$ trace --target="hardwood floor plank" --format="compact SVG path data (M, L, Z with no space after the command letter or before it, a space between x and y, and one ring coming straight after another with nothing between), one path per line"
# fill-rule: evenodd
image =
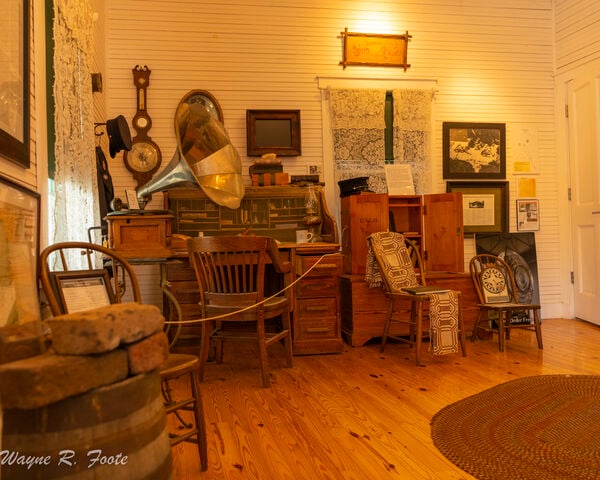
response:
M381 354L377 342L354 348L346 346L342 354L294 357L294 368L283 368L282 355L275 351L269 356L272 363L272 388L261 388L258 366L251 345L226 349L224 363L207 365L207 379L201 386L208 430L209 471L200 473L196 447L190 444L180 445L174 449L174 480L231 479L355 480L374 479L472 479L438 452L430 437L431 417L444 406L503 382L526 376L548 374L600 374L600 360L596 347L600 339L600 328L579 320L544 320L543 329L545 349L539 352L533 333L514 330L504 352L498 352L497 337L467 342L468 354L466 359L459 355L436 357L424 353L424 366L415 367L413 353L407 345L389 343Z

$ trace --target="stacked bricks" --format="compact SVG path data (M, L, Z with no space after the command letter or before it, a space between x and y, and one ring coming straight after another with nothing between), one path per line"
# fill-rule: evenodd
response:
M157 306L132 303L124 303L56 317L46 321L50 331L50 341L47 347L39 325L29 324L0 328L0 392L3 408L34 409L107 385L121 381L128 377L155 370L165 361L168 355L168 340L163 331L164 320Z

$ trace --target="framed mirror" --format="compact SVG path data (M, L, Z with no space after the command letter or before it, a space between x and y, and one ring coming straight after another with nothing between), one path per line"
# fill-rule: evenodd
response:
M180 101L179 106L183 103L193 104L194 103L199 103L203 105L210 114L213 117L223 123L223 113L220 105L214 96L209 92L205 90L190 90Z

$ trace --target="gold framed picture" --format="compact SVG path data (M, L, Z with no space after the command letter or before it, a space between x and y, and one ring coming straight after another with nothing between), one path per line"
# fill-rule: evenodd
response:
M411 37L407 32L401 35L387 34L376 34L348 32L347 27L341 34L343 38L343 60L339 63L345 67L351 65L402 67L405 70L411 66L407 62L407 52L408 42Z

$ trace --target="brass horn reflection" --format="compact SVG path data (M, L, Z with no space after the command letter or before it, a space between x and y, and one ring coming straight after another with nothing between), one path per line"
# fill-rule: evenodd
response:
M214 203L234 209L238 208L244 195L245 190L242 175L242 165L239 155L231 143L223 125L217 120L200 104L180 103L175 116L175 131L177 142L177 149L170 162L159 175L138 190L137 195L141 205L145 205L147 198L150 194L179 186L198 185Z

